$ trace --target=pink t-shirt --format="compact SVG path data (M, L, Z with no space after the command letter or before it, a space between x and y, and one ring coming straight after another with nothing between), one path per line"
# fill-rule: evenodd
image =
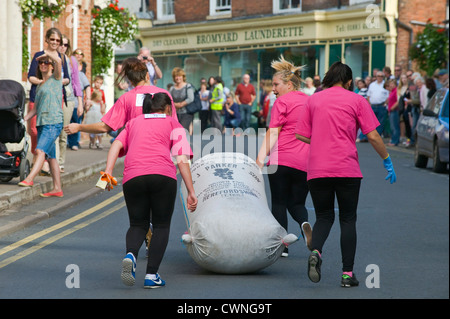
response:
M286 166L306 172L307 170L307 163L310 145L296 139L295 134L295 130L301 109L303 109L308 98L307 95L299 91L292 91L277 98L272 108L271 113L270 128L282 127L277 140L270 153L268 165L279 165Z
M390 93L388 99L388 111L390 112L392 108L392 106L396 103L398 98L397 97L397 88L395 87Z
M171 95L167 90L154 86L144 85L146 86L138 86L128 92L124 93L116 102L112 108L102 117L101 121L113 129L113 131L120 129L130 120L142 114L142 109L144 94L149 93L167 93L172 102L172 117L178 120L175 107Z
M379 123L370 105L365 98L358 94L349 91L341 87L332 87L314 94L309 98L301 112L295 133L311 139L307 176L308 180L316 178L331 177L363 177L359 165L357 149L355 143L359 127L364 135L376 129Z
M117 138L124 146L119 156L126 156L124 163L124 171L123 184L134 177L151 174L157 174L167 176L176 179L176 168L171 156L183 155L187 155L188 158L192 158L193 154L186 136L185 129L173 118L164 114L153 113L151 114L143 114L129 121L124 129Z

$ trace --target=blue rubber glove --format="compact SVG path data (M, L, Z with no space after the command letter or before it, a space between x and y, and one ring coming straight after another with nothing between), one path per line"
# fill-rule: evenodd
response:
M389 179L391 184L394 184L392 183L396 182L396 175L394 169L393 164L389 155L388 156L388 157L383 160L383 164L385 168L388 172L388 174L385 179L386 180L388 180Z

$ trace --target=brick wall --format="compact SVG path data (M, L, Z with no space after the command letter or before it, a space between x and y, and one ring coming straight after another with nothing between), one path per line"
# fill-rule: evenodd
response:
M272 4L272 0L248 1L242 0L238 1L232 1L232 17L238 17L253 16L271 14L273 9Z
M408 23L412 20L425 22L431 17L433 23L439 23L446 18L446 0L427 1L421 0L398 0L398 12L399 20L412 28L414 35L423 29L423 27ZM209 0L192 0L188 1L180 0L174 0L174 6L176 23L196 22L205 21L209 13ZM243 17L248 17L262 15L271 15L273 10L272 6L273 0L260 0L256 1L244 0L232 0L232 18ZM408 31L402 28L397 28L398 35L397 42L396 62L406 69L409 61L408 52L410 44L410 35ZM332 8L336 8L339 4L343 7L349 7L349 0L302 0L302 11L307 12L313 10L319 10ZM150 1L149 10L157 11L156 5L156 1ZM376 0L371 3L382 4L382 0Z
M87 69L86 74L89 80L96 75L91 74L91 63L92 59L91 50L91 29L90 25L91 17L90 11L85 14L84 12L80 12L79 21L80 19L80 26L78 30L78 49L82 49L84 54L85 54L84 59L87 64ZM76 48L72 48L75 50Z
M414 34L413 43L415 40L415 35L419 32L423 30L424 27L410 24L410 20L414 20L422 22L426 22L430 17L432 23L439 23L446 19L446 0L429 1L415 0L398 0L398 4L399 20L413 29L413 36ZM410 36L409 32L398 26L397 50L396 59L397 63L401 65L403 69L407 69L409 59L408 55Z
M175 18L177 23L195 22L204 21L209 14L209 0L192 0L188 1L180 0L174 0L174 6ZM273 10L273 0L232 0L232 18L242 17L246 17L272 14ZM321 10L331 8L336 8L339 4L343 7L349 6L349 0L302 0L302 11ZM156 1L151 1L148 9L157 13ZM374 3L379 4L382 0L375 0Z
M90 80L91 74L91 48L90 25L91 15L90 10L86 12L79 10L79 15L78 44L78 48L82 49L85 55L85 61L87 64L87 76ZM71 5L74 1L68 1L68 6L64 12L57 21L52 21L49 19L44 20L43 39L43 50L47 47L45 40L45 34L48 29L52 27L58 28L61 32L61 33L69 38L72 45L73 50L78 49L73 47L73 26ZM40 51L40 44L41 40L40 31L40 20L34 20L31 31L31 39L30 62L36 52ZM27 77L27 73L25 72L22 77L23 81L26 81Z
M201 21L206 20L206 18L209 14L209 4L205 4L205 1L201 0L192 0L188 1L174 1L174 10L177 23L189 22L194 21Z

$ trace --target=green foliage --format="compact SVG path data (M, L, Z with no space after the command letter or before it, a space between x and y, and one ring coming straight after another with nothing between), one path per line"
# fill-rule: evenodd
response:
M418 67L430 76L432 76L436 69L445 67L448 62L448 38L446 29L442 28L441 29L434 27L432 23L427 23L423 31L417 34L415 43L410 47L409 54L410 58L418 63Z
M34 19L38 19L43 22L45 18L49 18L56 21L65 9L67 0L56 0L57 5L53 5L49 4L47 0L19 0L19 4L21 9L22 15L22 27L23 31L22 44L22 71L26 73L29 62L30 57L28 51L28 42L27 29L31 24Z
M43 22L45 18L49 18L53 20L57 19L65 9L67 0L56 0L57 5L49 4L47 0L20 0L19 3L22 12L23 22L26 26L30 25L33 19L38 19Z
M129 13L128 9L119 8L118 0L101 10L95 7L92 11L91 29L92 51L92 75L105 74L110 67L114 56L114 46L119 46L127 42L134 40L135 35L138 33L138 23L136 18Z

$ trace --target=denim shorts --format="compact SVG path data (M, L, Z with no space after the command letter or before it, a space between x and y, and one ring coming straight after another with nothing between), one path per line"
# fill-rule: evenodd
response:
M54 124L37 126L37 136L38 142L36 148L42 150L46 154L48 158L56 158L56 154L55 141L59 136L63 127L63 123L57 123L59 124Z

